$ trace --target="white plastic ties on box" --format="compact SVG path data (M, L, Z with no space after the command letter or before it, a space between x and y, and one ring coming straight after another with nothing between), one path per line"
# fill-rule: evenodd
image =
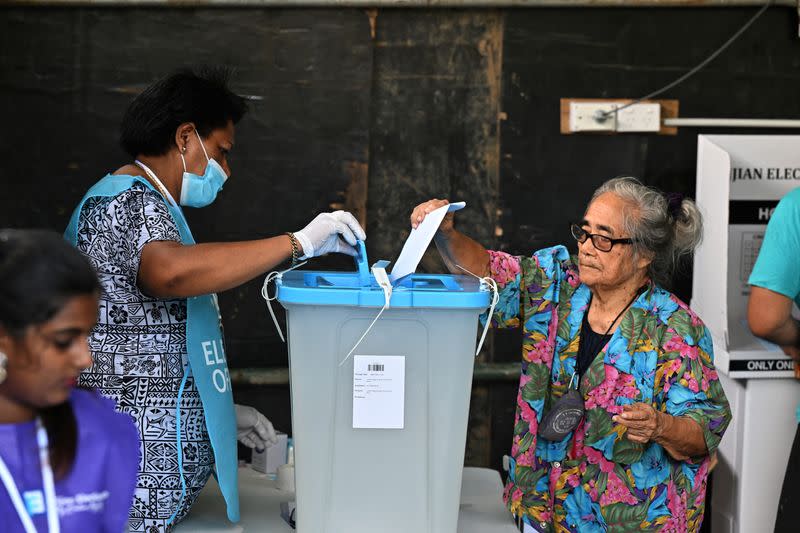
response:
M481 277L471 272L465 268L459 265L455 265L460 269L470 275L471 275L481 281L481 286L486 288L493 293L485 327L477 347L475 356L477 357L479 354L489 329L494 311L499 300L499 290L496 281L490 277Z
M384 295L384 305L375 318L361 337L346 356L339 364L340 367L348 360L370 331L386 309L390 308L390 302L393 289L385 268L390 264L386 261L379 261L371 269L376 280L383 291Z
M284 335L279 325L275 314L270 303L277 298L277 295L270 297L268 291L268 286L271 281L281 278L283 274L298 268L306 264L308 261L304 261L290 268L283 271L273 271L268 274L263 284L261 293L267 304L268 309L279 336L284 343L286 342Z

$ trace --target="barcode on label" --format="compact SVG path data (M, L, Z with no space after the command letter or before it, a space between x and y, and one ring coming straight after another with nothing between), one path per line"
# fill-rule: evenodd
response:
M384 365L382 364L369 364L368 367L368 371L375 371L377 372L384 371Z

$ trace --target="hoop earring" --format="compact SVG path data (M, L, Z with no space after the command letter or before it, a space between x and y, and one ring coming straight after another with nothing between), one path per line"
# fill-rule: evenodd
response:
M6 368L8 359L5 353L0 352L0 385L6 380L7 376L7 372Z

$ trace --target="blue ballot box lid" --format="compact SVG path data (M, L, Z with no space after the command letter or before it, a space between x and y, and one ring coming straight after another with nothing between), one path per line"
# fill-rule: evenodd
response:
M357 270L353 272L311 271L293 271L283 274L277 281L277 299L283 304L301 304L376 307L383 307L385 300L384 292L369 269L364 245L359 240L358 247L359 253L355 258ZM491 293L487 285L472 276L437 274L411 274L394 282L390 303L391 307L415 308L484 309L489 305Z

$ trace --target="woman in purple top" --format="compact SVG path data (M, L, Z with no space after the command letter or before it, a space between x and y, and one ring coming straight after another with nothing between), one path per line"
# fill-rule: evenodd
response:
M92 364L86 337L96 322L100 287L93 269L81 254L55 233L27 230L0 230L0 482L0 532L121 532L125 530L132 501L138 462L138 441L135 427L129 416L115 412L113 403L92 392L74 389L79 372Z

